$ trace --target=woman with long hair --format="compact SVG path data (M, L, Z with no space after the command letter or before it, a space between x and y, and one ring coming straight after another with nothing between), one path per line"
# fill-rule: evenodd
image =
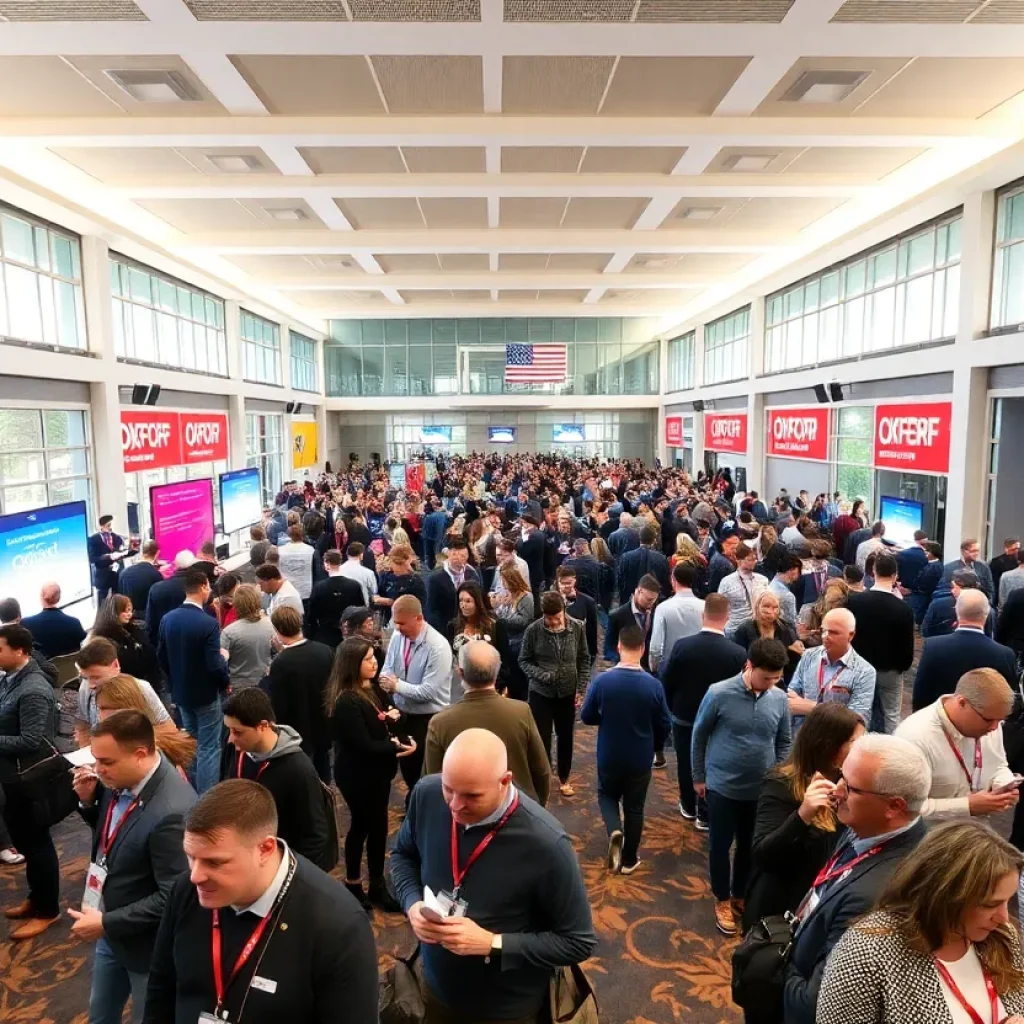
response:
M611 553L606 541L600 536L595 536L591 542L591 552L600 564L599 577L599 606L605 613L604 625L607 629L607 613L611 612L612 599L615 586L615 560Z
M228 572L221 576L214 586L214 597L212 604L221 630L231 625L238 618L233 606L233 593L241 581L239 576L234 573Z
M389 913L401 912L401 907L388 891L384 876L385 853L388 831L388 807L392 782L397 769L397 758L413 754L417 744L401 730L401 712L393 707L389 696L373 686L378 667L373 645L361 636L349 636L337 649L325 693L325 710L330 719L334 745L334 780L350 811L350 827L344 843L346 886L367 910L373 905ZM365 845L370 881L368 892L363 892L361 867Z
M259 684L268 674L272 657L275 632L270 620L262 611L261 594L257 587L251 584L242 584L236 588L233 594L233 605L237 618L221 634L221 647L228 664L231 688L235 690Z
M739 626L732 639L747 650L756 639L778 639L786 648L790 658L784 671L783 684L787 687L794 673L800 657L804 651L804 646L798 639L794 630L781 619L781 606L778 596L770 590L760 591L754 601L752 618L745 621Z
M793 742L789 758L769 772L763 784L757 807L752 846L752 870L741 927L745 932L763 917L796 910L815 878L832 853L842 831L830 799L842 765L854 740L865 731L860 716L842 704L828 703L819 705L806 717Z
M821 626L823 618L829 611L846 606L850 592L849 586L843 578L833 578L827 580L825 587L818 599L813 605L806 605L800 610L797 629L800 637L806 647L820 646L822 642L821 635Z
M1024 1020L1024 959L1019 932L1009 913L1009 902L1017 892L1024 855L982 822L970 819L935 826L900 864L871 912L849 927L826 961L816 1009L817 1024L919 1024L923 1022L959 1022L1019 1024Z
M687 533L680 531L676 537L674 554L670 557L670 572L679 563L686 563L691 565L697 573L697 583L693 589L697 597L705 597L707 589L707 573L708 563L693 540Z
M504 691L507 668L511 661L505 623L495 615L480 585L473 581L466 581L460 585L457 591L457 614L448 625L446 634L453 651L453 696L460 691L454 688L458 682L461 689L461 681L458 673L459 653L466 644L476 640L484 640L492 645L499 653L501 660L501 671L497 684L499 692Z
M117 646L117 658L123 673L145 680L159 693L163 688L163 676L156 653L149 641L144 628L136 624L133 618L135 609L129 597L119 594L111 594L100 607L89 638L104 637Z
M385 622L390 620L390 609L396 599L405 594L413 594L424 604L426 600L426 590L423 578L415 572L416 556L411 546L407 544L398 544L393 547L387 557L385 570L380 574L378 594L374 598L374 606L380 609Z
M495 615L504 626L509 658L506 686L509 697L525 701L528 696L528 681L519 665L518 659L524 632L534 619L534 602L530 585L513 562L500 566L498 571L505 592L495 596Z

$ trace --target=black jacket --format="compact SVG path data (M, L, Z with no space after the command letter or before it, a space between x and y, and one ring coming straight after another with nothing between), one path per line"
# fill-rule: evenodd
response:
M532 530L527 538L518 542L516 546L516 552L527 564L529 571L529 582L533 590L537 591L545 581L545 559L547 543L545 535L538 530Z
M146 629L151 644L156 647L158 643L160 623L166 614L182 605L185 599L184 575L188 570L177 570L171 577L156 584L150 589L145 611Z
M295 876L280 909L280 923L268 931L227 992L225 1008L235 1022L246 994L244 1024L279 1024L283 1019L311 1024L376 1024L378 1011L377 953L366 912L344 886L299 856ZM149 978L144 1024L196 1024L202 1013L211 1013L216 1001L211 964L212 913L199 905L197 893L186 871L172 889L159 930ZM224 964L233 964L256 924L251 915L237 916L228 908L220 910ZM273 993L249 987L255 974L277 984Z
M660 551L642 546L620 555L617 567L617 584L620 600L624 602L633 594L641 579L646 574L651 574L658 580L661 590L661 597L666 598L671 595L668 559Z
M303 630L306 637L324 644L334 649L342 642L340 623L341 617L347 608L366 604L362 588L354 579L342 576L334 576L313 585L308 603Z
M570 557L563 562L564 567L573 569L576 573L576 585L577 591L590 597L596 602L601 603L601 563L592 555Z
M33 659L11 677L4 677L0 682L0 782L8 783L13 781L20 767L26 767L51 753L50 744L54 743L58 713L54 688Z
M632 608L632 591L625 597L625 602L609 614L605 640L605 658L614 662L618 662L617 644L620 631L627 626L637 625ZM653 629L654 609L648 614L647 627L644 639L644 652L641 660L641 664L644 670L649 672L649 650L651 637Z
M31 632L35 643L47 659L77 652L86 636L86 632L77 618L55 608L45 609L33 616L22 619L21 624Z
M853 921L871 910L877 898L901 862L919 843L926 831L924 823L920 818L911 829L887 842L880 852L856 865L849 874L834 881L826 888L816 908L806 919L795 938L786 975L784 991L785 1024L814 1024L817 999L826 960L831 951ZM848 831L837 846L837 850L844 848L853 837Z
M668 658L662 664L659 673L673 717L689 725L694 722L700 704L711 684L736 676L744 667L747 657L745 649L718 633L703 630L692 636L684 637L676 642Z
M311 757L318 751L329 748L330 739L324 702L324 696L335 654L329 646L315 641L307 641L284 649L272 659L268 676L268 691L278 724L292 726L302 738L302 750Z
M197 800L195 792L166 759L162 757L158 768L141 792L138 806L124 818L107 853L107 876L103 889L103 922L104 936L119 963L130 972L144 973L149 970L153 948L165 903L177 877L187 871L188 865L182 846L185 815ZM79 813L93 829L92 860L96 861L100 833L106 822L109 807L116 795L100 785L96 802Z
M913 612L907 603L894 595L881 591L872 590L850 595L846 606L856 619L856 626L852 646L877 671L906 672L912 666L914 655L915 627Z
M111 532L112 546L108 548L103 530L88 537L87 542L88 557L92 568L93 585L98 589L115 589L118 577L118 563L111 556L122 549L124 544L123 538Z
M944 695L953 693L960 678L968 671L978 668L993 668L1000 672L1012 688L1016 680L1016 659L1012 650L992 640L976 630L958 629L953 634L929 638L925 642L914 680L912 707L916 711L928 706Z
M390 739L391 732L386 721L378 715L391 706L390 699L381 702L381 712L377 711L370 701L351 691L340 694L330 722L334 748L334 777L340 791L352 785L372 787L374 781L385 783L394 778L397 768L397 749ZM396 727L394 734L402 737L403 731Z
M709 560L707 590L709 592L717 592L721 582L726 576L736 571L736 565L719 552L715 551Z
M832 833L804 823L797 812L800 802L793 797L789 782L773 770L765 779L758 801L752 848L753 869L748 886L742 925L744 933L762 918L790 911L794 912L834 850L843 831L842 825Z
M996 639L1000 643L1010 648L1019 654L1024 652L1024 588L1019 588L1010 592L1000 609Z
M458 604L457 591L453 581L444 566L440 566L427 576L426 589L426 604L424 610L424 615L430 625L444 635L448 625L458 612ZM464 572L464 582L475 582L482 586L481 575L471 566L467 565Z
M597 605L594 598L578 589L574 601L566 606L566 613L584 623L589 654L592 661L598 656L598 628Z
M150 644L145 630L133 622L123 629L117 638L109 637L116 645L118 660L122 673L150 682L157 692L162 688L163 673L154 647Z
M135 617L142 618L146 612L149 593L153 586L163 581L163 576L154 564L143 561L139 561L123 570L118 580L117 591L130 599L132 603Z
M1016 569L1018 565L1017 557L1004 554L1002 554L992 559L989 563L989 567L992 578L993 593L998 603L999 585L1001 577L1005 572Z

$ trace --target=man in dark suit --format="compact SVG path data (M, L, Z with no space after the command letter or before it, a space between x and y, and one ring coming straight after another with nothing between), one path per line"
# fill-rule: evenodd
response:
M457 591L463 582L474 582L482 586L481 578L475 569L468 565L468 544L460 537L453 537L448 540L448 553L444 564L435 569L426 579L426 605L424 614L429 624L444 636L449 624L458 611Z
M97 593L97 601L100 605L116 586L121 562L126 555L123 538L113 532L113 515L104 515L99 518L99 531L88 537L87 546L88 555L92 570L93 585Z
M1013 537L1004 540L1003 553L992 559L989 564L993 582L995 604L999 604L999 586L1002 575L1006 572L1018 569L1019 560L1018 555L1021 547L1019 538Z
M685 820L695 820L697 830L708 831L707 807L704 799L697 797L693 785L691 766L691 745L693 726L700 704L711 685L737 675L744 668L747 658L746 649L725 637L725 629L729 616L729 601L724 595L710 594L705 601L700 632L676 641L668 658L662 662L659 674L671 712L673 725L673 745L676 751L679 792L679 812Z
M146 715L130 709L113 713L92 730L91 746L96 766L76 769L74 782L82 816L93 828L92 863L107 871L101 890L91 886L95 869L90 867L81 911L68 909L73 920L72 935L82 940L96 942L89 1010L90 1021L120 1021L130 991L133 1021L141 1023L153 949L166 898L177 877L189 868L183 848L184 816L196 801L196 794L156 749L153 725Z
M598 654L598 627L597 604L593 598L579 590L576 570L568 563L564 563L556 571L556 585L564 600L566 614L584 623L587 642L592 665Z
M225 991L222 1009L230 1021L244 1020L245 1024L276 1024L284 1018L314 1024L341 1016L354 1022L376 1021L378 1012L377 952L366 912L345 888L277 838L278 817L273 797L264 786L245 778L222 782L198 801L185 820L184 848L192 863L191 871L181 874L171 890L157 937L147 992L145 1024L193 1024L208 1017L218 1002L211 951L211 911L215 911L222 937L224 982L245 944L256 936L256 948Z
M956 629L957 623L956 603L962 593L968 590L976 590L981 592L978 578L973 571L960 569L955 572L948 586L940 582L929 603L921 624L921 634L926 639L950 634ZM994 635L996 622L994 612L990 612L989 616L984 625L984 631L987 636Z
M158 643L161 623L164 616L180 606L185 601L185 578L189 571L193 559L189 553L183 552L175 561L176 569L172 576L157 583L150 589L145 610L146 631L151 644L156 647Z
M991 668L1000 672L1011 687L1015 687L1016 661L1013 651L986 636L983 629L990 613L988 599L978 590L964 590L957 599L956 610L958 625L951 635L934 637L926 640L914 681L913 698L913 710L917 711L933 703L944 695L953 693L961 676L972 669Z
M589 540L579 539L573 542L573 555L564 562L561 567L574 569L576 577L576 590L590 597L596 602L600 602L601 590L600 582L601 574L601 565L591 552Z
M828 956L852 922L869 911L903 859L916 847L926 832L920 813L931 786L931 773L927 760L913 744L892 735L868 734L855 741L842 767L843 774L835 790L838 819L849 828L802 905L784 985L784 1018L787 1024L814 1024L821 979ZM885 793L880 792L879 778L885 773Z
M943 583L950 583L954 572L960 569L971 570L977 575L980 587L991 603L995 598L992 573L988 565L980 559L980 545L976 539L969 538L962 541L960 547L960 559L946 563L943 574Z
M661 588L661 596L667 598L671 596L671 589L668 558L654 547L657 540L657 530L649 524L642 527L639 533L640 546L619 556L616 573L618 592L622 594L632 593L641 577L650 574L657 579Z
M185 728L198 742L194 779L197 792L204 793L218 781L222 730L221 699L229 684L227 665L220 650L220 630L216 619L203 609L210 596L209 580L201 570L189 570L184 577L186 597L183 605L164 616L160 626L157 653Z
M142 546L140 558L121 572L117 585L118 592L128 597L134 608L133 618L140 619L146 615L149 592L152 588L163 581L163 577L156 565L160 548L155 540L147 540Z
M719 551L714 551L709 559L708 572L708 592L717 592L719 586L724 578L736 571L737 567L735 552L740 542L739 534L731 533L722 539Z
M910 592L914 590L921 572L927 564L928 559L924 546L929 541L926 532L918 529L914 534L914 543L908 547L895 552L898 568L899 581L901 586Z
M86 633L79 619L66 613L59 608L62 593L57 582L48 582L41 587L40 598L43 610L35 615L22 619L21 624L31 632L35 643L47 659L53 658L76 652L84 641Z
M609 535L607 540L610 552L617 559L627 552L640 547L640 539L639 532L631 527L633 516L627 512L623 512L619 519L619 526Z
M341 575L343 560L340 551L331 549L325 553L323 562L328 578L313 585L306 612L303 632L307 638L327 645L333 650L342 642L340 619L348 607L365 605L362 586L354 579Z
M534 598L535 608L539 608L539 596L545 585L545 565L547 537L537 528L540 520L525 514L521 519L522 527L522 535L516 546L516 554L526 562L529 572L529 581ZM429 599L429 582L428 584L428 601Z
M448 516L439 498L431 498L430 503L430 510L423 520L421 534L425 564L429 568L434 568L436 557L442 549L444 536L448 526Z
M653 613L660 596L660 583L654 576L646 575L640 579L628 600L610 613L608 626L605 635L605 648L604 655L607 661L617 662L619 657L617 649L619 632L625 625L637 625L642 631L645 638L644 653L641 665L645 671L649 671L649 656L650 640L653 629Z

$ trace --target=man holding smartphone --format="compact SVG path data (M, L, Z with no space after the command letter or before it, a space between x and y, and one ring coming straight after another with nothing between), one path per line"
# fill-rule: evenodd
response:
M1014 702L1013 692L1001 674L994 669L980 668L965 673L958 682L955 692L916 712L900 724L895 734L917 746L929 763L932 773L931 789L922 809L922 816L938 821L967 816L983 816L1007 810L1018 803L1021 779L1008 768L1002 733L1002 723L1012 710Z

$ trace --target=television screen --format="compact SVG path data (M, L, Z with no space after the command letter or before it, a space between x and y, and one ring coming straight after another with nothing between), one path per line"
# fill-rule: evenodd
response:
M61 606L68 605L89 598L92 592L87 540L88 535L86 505L84 501L78 501L0 516L0 571L5 595L17 598L24 617L42 610L39 596L42 583L55 580L61 587Z
M516 428L509 426L495 426L488 428L488 440L492 443L514 443L516 439Z
M219 481L222 521L222 530L226 535L247 528L261 521L262 509L262 497L259 473L258 468L247 468L219 475Z
M141 533L141 529L139 509L139 502L127 502L127 518L129 535L132 537L139 537Z
M572 443L583 443L585 439L584 425L580 424L556 424L553 429L553 439L555 443L571 444Z
M159 545L163 559L171 562L179 552L186 550L196 554L203 544L214 539L214 516L212 479L207 478L199 480L150 487L150 501L152 520L153 537Z
M445 426L423 425L420 428L420 441L424 444L450 444L452 440L452 426Z
M924 506L919 502L892 496L882 496L880 502L880 518L885 522L885 539L894 542L903 548L914 544L914 532L923 528Z

